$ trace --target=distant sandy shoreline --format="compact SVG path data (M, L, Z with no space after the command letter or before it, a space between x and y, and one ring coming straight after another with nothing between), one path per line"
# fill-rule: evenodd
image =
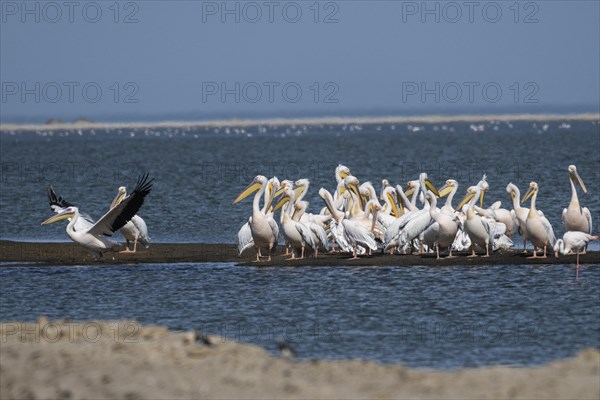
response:
M441 115L406 116L358 117L330 117L296 118L241 119L228 119L197 121L132 122L94 122L39 124L0 123L0 132L33 131L76 130L83 129L129 129L164 128L242 127L271 126L306 125L312 126L321 125L403 124L408 123L439 123L502 121L506 122L525 121L600 121L600 113L578 113L576 114L527 114Z
M216 336L205 337L198 331L176 332L160 326L144 326L135 321L49 321L42 316L34 323L0 322L1 349L0 356L0 399L88 398L101 399L136 399L225 398L232 399L283 398L287 399L392 398L431 399L598 399L600 395L600 352L596 349L582 350L576 357L558 361L539 367L521 368L495 366L448 371L431 371L409 368L402 365L383 365L377 362L356 360L332 361L322 360L300 361L273 356L259 347Z
M0 261L6 267L18 266L87 265L125 265L169 263L210 263L225 262L256 266L423 266L486 265L510 265L575 264L575 256L562 256L557 259L552 252L547 259L527 259L527 255L517 251L493 253L489 258L466 258L467 252L454 254L459 256L455 258L436 260L435 255L429 254L423 256L413 255L402 255L374 254L370 257L362 257L357 260L350 260L349 254L321 254L318 259L308 257L302 260L288 260L282 253L282 246L280 246L272 262L254 263L255 254L253 250L249 250L241 257L237 257L237 248L236 244L176 243L155 243L148 249L139 249L135 255L129 254L107 253L99 260L93 260L89 252L82 247L74 243L19 242L0 240ZM590 251L580 257L580 264L600 264L600 251Z

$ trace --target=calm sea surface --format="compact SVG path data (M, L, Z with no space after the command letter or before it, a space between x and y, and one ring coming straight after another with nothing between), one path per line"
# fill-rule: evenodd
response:
M287 337L302 358L362 358L429 368L449 368L493 364L537 364L571 355L584 347L600 347L600 266L584 266L577 281L573 265L531 266L351 268L347 267L253 268L224 264L176 264L102 267L0 268L0 320L33 320L39 315L76 320L132 318L147 324L163 324L175 329L200 329L227 339L258 343L274 351L277 337ZM234 243L237 231L251 213L251 200L232 206L231 201L258 174L290 179L309 178L312 184L308 198L314 213L324 205L317 193L319 187L335 188L334 166L345 163L361 181L371 180L379 191L381 178L404 184L425 170L438 187L451 177L461 184L455 202L486 173L491 187L485 204L500 200L508 207L507 182L516 183L524 193L532 179L540 185L538 203L560 237L563 232L560 214L571 198L567 167L575 163L589 191L579 196L583 205L590 208L596 226L600 221L600 135L598 123L581 121L559 128L562 122L485 123L483 132L474 132L470 123L342 126L292 126L275 128L94 130L1 134L0 239L37 241L67 241L64 223L41 227L40 222L52 215L45 196L49 184L61 195L98 219L107 209L121 184L132 190L138 175L148 170L156 183L139 214L146 220L153 242L191 242Z

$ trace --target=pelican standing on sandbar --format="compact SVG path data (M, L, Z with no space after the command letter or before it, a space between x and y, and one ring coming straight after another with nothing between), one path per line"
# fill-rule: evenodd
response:
M271 261L271 257L272 253L276 247L279 228L273 218L266 215L261 210L259 206L260 198L267 189L268 183L267 178L261 175L257 175L249 186L243 191L238 196L231 204L236 204L256 191L253 202L252 218L248 221L252 235L253 240L256 251L256 262L259 262L262 255L259 250L262 248L268 248L269 251L267 261Z
M121 234L126 238L126 249L120 252L123 253L128 253L135 254L137 250L137 243L140 242L146 248L148 248L150 243L147 226L144 220L136 214L120 229ZM126 187L123 186L119 187L117 195L111 204L110 209L111 209L118 205L127 196ZM130 241L133 241L133 250L128 249Z
M547 218L538 214L536 207L536 201L539 188L538 184L535 182L531 182L528 191L522 200L522 203L531 197L531 203L526 222L526 226L528 238L532 243L534 247L534 254L530 258L547 258L547 247L553 248L554 243L556 240L553 230ZM537 248L544 249L544 256L537 256Z
M571 200L567 208L564 209L562 215L562 220L566 231L579 231L591 234L592 230L592 215L587 207L581 207L579 201L576 189L575 181L579 184L584 193L588 193L583 181L578 173L575 165L570 165L568 169L569 173L569 178L572 191L572 195Z

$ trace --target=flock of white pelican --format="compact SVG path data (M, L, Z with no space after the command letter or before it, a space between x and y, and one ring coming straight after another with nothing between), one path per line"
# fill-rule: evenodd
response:
M139 177L136 186L131 194L127 195L125 187L119 187L117 196L113 200L107 213L95 223L91 217L72 204L56 194L52 187L48 187L48 198L51 209L57 214L42 222L42 226L66 219L69 221L66 230L67 234L73 241L94 252L97 256L101 256L104 252L120 250L120 244L107 239L119 230L126 240L126 249L119 252L124 253L136 254L138 242L148 248L150 241L146 224L137 214L143 203L145 198L151 191L153 179L148 179L148 173ZM129 241L133 242L133 250L129 249Z
M317 258L320 251L347 252L355 259L360 255L370 255L375 251L397 254L434 252L439 260L441 250L447 251L447 257L454 257L451 252L471 250L469 257L477 257L479 252L486 258L494 251L511 249L514 245L511 237L518 231L523 241L523 251L527 252L526 245L529 241L533 246L532 258L546 258L548 249L554 250L556 256L575 253L579 264L579 254L585 252L590 241L597 240L599 236L592 236L592 218L589 209L580 205L576 184L587 194L586 188L574 165L568 167L572 198L562 215L565 233L562 239L556 239L553 228L544 214L536 205L539 188L537 182L531 182L525 196L521 199L519 188L511 182L505 188L512 202L512 210L504 209L499 200L487 208L483 208L484 197L490 188L485 176L475 185L468 187L464 197L454 209L452 201L459 188L458 181L449 178L438 191L424 172L415 180L408 182L406 192L401 185L391 186L388 180L383 179L379 195L370 182L360 183L347 166L339 165L335 171L337 185L333 192L320 188L319 195L325 203L318 214L307 213L308 203L304 199L309 187L308 179L292 181L256 176L252 182L233 202L235 205L255 192L251 215L238 234L238 255L253 247L256 251L256 261L271 261L281 232L285 242L285 252L291 259L304 258L309 250ZM443 206L438 207L438 199L447 196ZM529 209L521 205L531 198ZM281 209L278 219L275 214Z

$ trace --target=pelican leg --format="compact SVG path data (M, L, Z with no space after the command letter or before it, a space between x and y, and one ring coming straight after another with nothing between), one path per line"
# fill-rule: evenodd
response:
M537 256L537 249L534 244L533 256L527 257L528 259L541 258Z
M486 243L486 255L482 256L483 257L490 257L489 250L489 243Z
M269 262L272 261L271 255L273 250L273 243L270 243L269 245L269 249L267 261Z
M579 261L579 257L580 253L579 252L575 253L577 254L576 257L576 267L578 270L580 266Z
M476 255L474 244L471 245L472 254L466 257L469 258L477 257L477 253Z
M130 242L127 238L126 240L126 248L125 250L119 251L119 253L123 253L127 254L128 253L132 253L132 252L129 248L129 244Z
M305 246L303 245L302 244L301 250L301 254L300 259L304 259Z
M453 256L452 253L452 246L449 246L449 255L445 258L456 258L456 256Z
M436 243L435 245L436 249L436 259L438 260L440 259L439 252L439 246L437 242Z
M358 259L357 253L357 249L356 245L354 246L353 247L353 257L350 259Z
M134 254L135 254L137 250L137 244L138 242L137 237L134 241L133 255Z

